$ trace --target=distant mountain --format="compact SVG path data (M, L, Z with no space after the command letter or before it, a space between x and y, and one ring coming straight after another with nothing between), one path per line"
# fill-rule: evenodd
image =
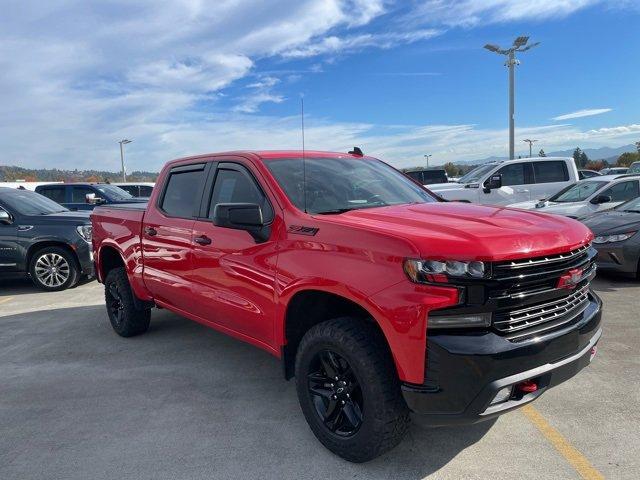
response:
M591 160L606 160L610 163L615 163L621 154L627 152L633 152L637 151L636 146L632 144L618 147L604 147L588 149L588 148L583 150L589 158ZM456 164L478 165L494 161L500 161L508 159L508 157L499 157L493 156L481 159L456 161ZM565 150L550 152L546 152L546 155L550 157L572 157L575 148Z

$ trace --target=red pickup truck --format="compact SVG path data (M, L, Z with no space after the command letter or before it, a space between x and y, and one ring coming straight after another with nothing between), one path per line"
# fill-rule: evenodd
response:
M540 213L443 201L384 162L358 153L280 151L209 154L171 161L163 169L147 206L137 204L100 206L92 214L95 269L104 285L108 315L115 331L124 338L147 331L153 306L165 308L266 350L282 361L285 379L295 378L301 409L315 435L328 449L352 462L368 461L399 443L412 416L434 425L475 422L491 418L530 402L551 387L570 378L591 361L601 334L601 302L589 287L595 272L595 251L591 246L592 232L575 220Z

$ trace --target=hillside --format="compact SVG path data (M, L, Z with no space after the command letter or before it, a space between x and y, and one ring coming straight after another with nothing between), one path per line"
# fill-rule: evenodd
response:
M18 180L33 181L87 181L100 182L107 181L114 182L121 181L121 174L118 172L114 172L98 170L76 170L44 169L32 169L15 166L6 166L0 165L0 181L14 181ZM144 181L151 182L156 180L158 173L154 172L138 171L134 171L127 174L127 181Z

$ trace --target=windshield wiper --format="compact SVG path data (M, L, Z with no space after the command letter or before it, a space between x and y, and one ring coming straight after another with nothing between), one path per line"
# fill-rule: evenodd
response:
M348 212L354 210L358 209L356 208L344 208L340 209L335 209L317 212L314 213L320 215L335 214L339 214Z
M621 211L632 213L640 213L640 210L628 209L628 210L626 209Z

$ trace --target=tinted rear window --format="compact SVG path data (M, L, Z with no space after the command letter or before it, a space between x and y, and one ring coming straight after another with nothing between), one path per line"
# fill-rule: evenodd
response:
M565 162L559 161L549 161L545 162L533 162L534 174L536 183L542 183L563 182L569 180L569 174Z
M190 218L194 216L195 210L199 205L199 199L198 194L200 190L199 186L204 176L204 170L199 170L181 171L170 174L163 197L161 207L163 211L172 216Z

